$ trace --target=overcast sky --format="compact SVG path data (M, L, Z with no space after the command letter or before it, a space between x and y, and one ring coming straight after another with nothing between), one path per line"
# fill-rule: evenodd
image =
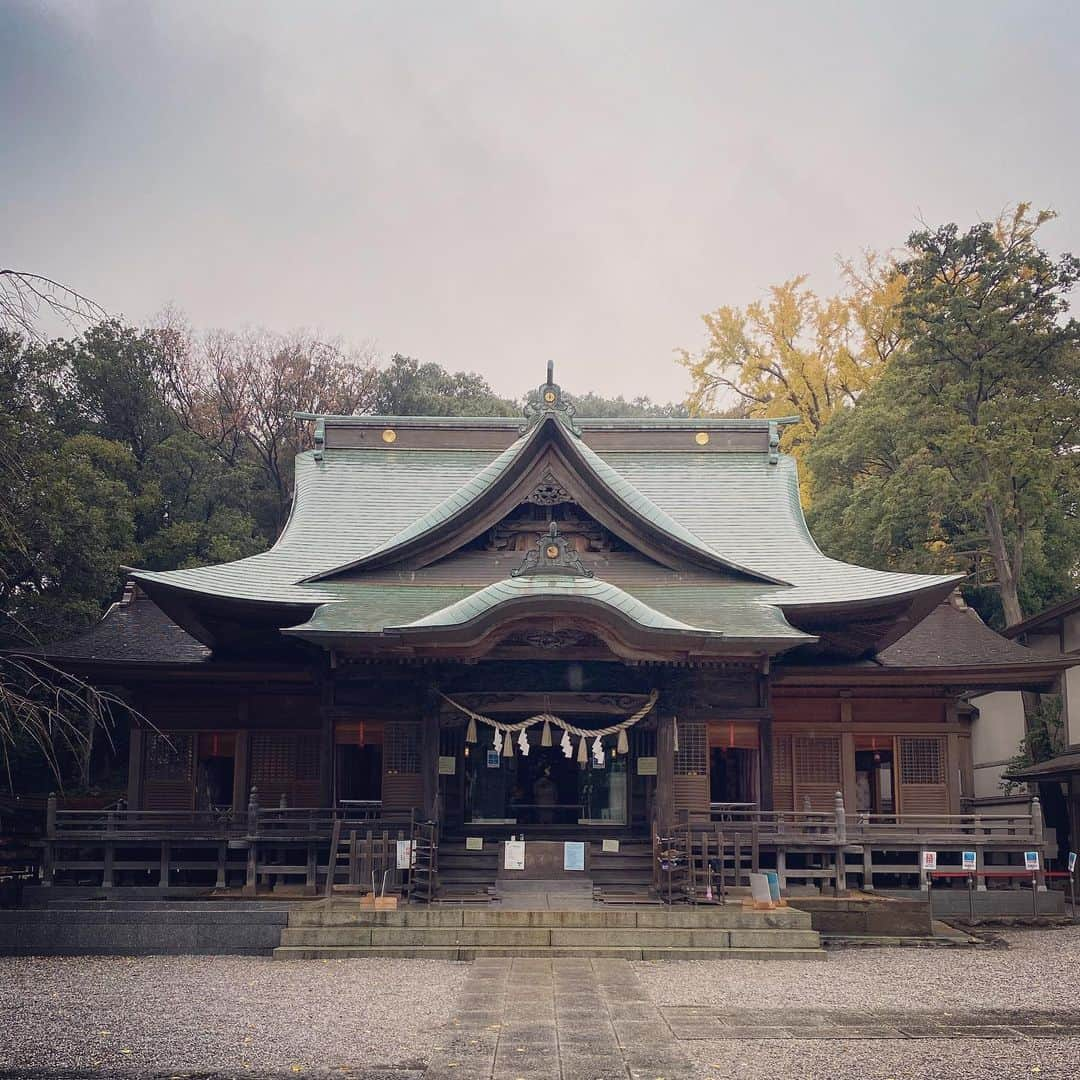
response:
M541 381L548 357L568 388L672 399L686 390L672 350L702 345L701 314L720 305L749 303L770 284L803 272L824 292L836 287L835 257L899 244L918 221L972 223L1021 198L1061 212L1044 236L1051 249L1080 251L1080 142L1077 138L1080 6L1069 2L743 3L637 3L315 2L0 0L0 264L64 279L131 321L144 321L173 304L197 327L303 327L486 375L499 392L515 396Z

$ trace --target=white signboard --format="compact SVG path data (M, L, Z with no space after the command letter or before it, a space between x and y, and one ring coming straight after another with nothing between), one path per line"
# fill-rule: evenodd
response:
M1032 871L1038 871L1040 867L1039 853L1036 851L1025 851L1024 855L1025 861L1025 869Z
M483 837L475 837L471 836L466 838L466 850L471 851L483 851Z
M962 868L964 871L975 872L977 864L977 857L975 851L962 851Z
M444 756L440 755L438 761L438 775L451 776L455 775L456 769L456 756Z
M1077 852L1069 852L1067 868L1070 874L1076 871L1077 860Z
M602 844L602 851L605 853L619 853L619 839L603 839Z
M937 869L937 851L924 850L922 853L921 864L922 869L926 871L932 871Z
M638 757L636 764L637 775L642 776L657 776L657 758L654 756Z
M397 869L402 870L411 869L415 864L415 852L413 848L412 840L398 840L396 861Z
M525 867L525 840L504 841L504 869L524 871Z

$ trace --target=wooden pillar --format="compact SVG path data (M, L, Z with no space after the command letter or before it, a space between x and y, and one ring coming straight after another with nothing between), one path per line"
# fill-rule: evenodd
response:
M136 723L131 726L129 736L129 754L127 804L128 808L134 810L142 809L143 786L144 750L144 730L140 724Z
M232 805L235 815L240 816L246 808L247 794L249 790L249 764L250 732L245 729L237 732L236 736L234 766L234 778L232 796ZM247 715L246 702L242 709L242 720L246 723Z
M760 720L758 729L759 737L759 768L760 772L759 787L759 809L770 811L774 809L773 774L774 745L773 740L773 720L770 715Z
M320 686L321 691L320 708L321 725L320 730L319 774L320 780L320 806L331 807L335 805L334 777L335 753L335 727L334 716L335 692L334 671L327 656L321 673Z
M102 887L106 889L112 888L115 884L114 877L115 844L110 840L105 842L103 854Z
M669 836L675 823L674 796L674 767L675 763L674 736L675 716L667 709L658 712L657 727L657 765L656 788L654 803L654 815L658 830L664 836Z
M170 874L171 846L168 841L163 840L161 844L160 854L159 881L159 888L166 889L170 886Z
M440 711L439 700L433 687L429 686L425 691L421 712L421 721L419 753L422 779L423 802L422 811L424 819L431 821L438 819L438 771Z
M48 797L46 808L46 828L45 832L46 840L42 850L41 881L43 886L52 886L54 882L54 871L56 855L56 835L57 796L55 792L51 792Z
M845 806L853 812L857 807L856 784L856 770L855 741L853 732L847 730L840 733L842 794ZM841 700L840 705L841 722L847 725L851 725L853 712L851 700Z

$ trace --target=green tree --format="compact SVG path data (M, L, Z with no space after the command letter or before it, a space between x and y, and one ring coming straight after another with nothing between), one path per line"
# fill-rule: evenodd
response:
M485 379L478 374L462 372L450 373L436 363L422 363L411 357L394 354L386 367L379 372L371 411L377 415L450 416L512 416L520 414L520 406L514 402L496 395Z
M581 417L612 418L646 418L687 417L691 414L684 403L656 403L646 396L639 396L627 401L622 395L607 397L591 392L579 395L569 394L576 405L576 414Z
M982 552L994 573L1006 626L1022 620L1024 611L1076 587L1079 546L1080 470L1076 453L1080 431L1080 324L1067 317L1067 294L1080 277L1080 262L1069 254L1053 260L1038 244L1035 233L1052 215L1021 206L997 221L981 223L962 233L955 225L917 232L909 240L910 255L898 265L907 283L898 309L904 346L894 353L881 379L850 409L840 413L822 430L807 456L817 495L809 517L816 536L828 552L857 561L916 569L974 569Z

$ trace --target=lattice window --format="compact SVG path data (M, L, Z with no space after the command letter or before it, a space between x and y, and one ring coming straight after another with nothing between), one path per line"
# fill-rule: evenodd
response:
M193 751L193 738L191 734L173 733L167 736L154 732L148 732L146 744L146 780L182 782L190 780L192 773Z
M774 784L782 784L790 788L792 780L792 763L791 736L775 736L773 747L773 768Z
M822 784L839 785L841 773L839 739L835 737L821 737L797 736L793 739L794 747L795 780L800 784Z
M678 731L679 751L675 754L674 773L678 776L704 776L708 774L707 744L707 731L704 723L678 722Z
M296 744L293 735L268 733L253 733L251 737L252 782L262 791L266 791L270 786L276 788L290 784L294 776L294 759Z
M300 782L311 781L318 781L320 777L320 745L317 737L297 736L298 742L296 761L296 780Z
M773 742L773 810L792 811L794 802L794 793L792 769L792 740L790 735L775 735Z
M900 739L900 778L902 784L943 784L945 780L945 756L944 739L936 736L928 737L904 737Z
M386 726L384 752L384 765L387 775L420 773L419 734L419 725L412 723L390 723Z

